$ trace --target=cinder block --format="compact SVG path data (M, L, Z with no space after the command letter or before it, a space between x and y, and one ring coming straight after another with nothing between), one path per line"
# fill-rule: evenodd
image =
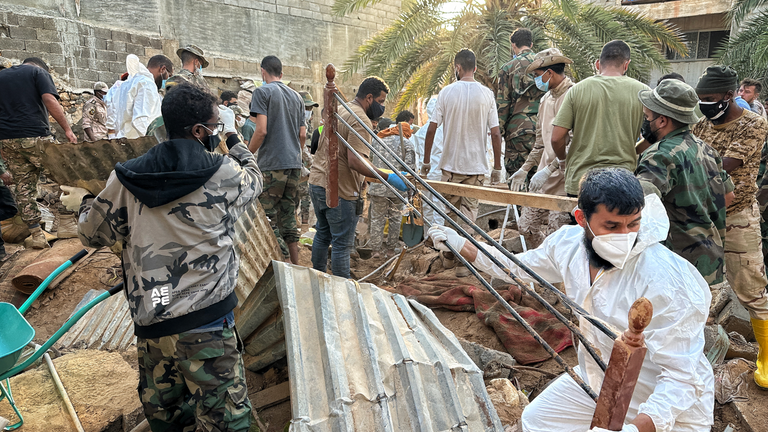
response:
M89 68L93 70L106 72L109 71L110 62L102 60L99 60L91 58L88 62Z
M27 52L22 50L2 50L2 53L4 57L15 60L19 60L20 61L29 56Z
M74 51L74 55L78 58L87 60L88 59L93 59L94 55L94 53L92 49L83 47L84 48L79 48Z
M95 27L94 26L93 31L94 36L101 39L108 40L112 39L112 32L110 29Z
M243 71L244 66L243 61L237 60L232 60L230 61L231 69L234 71Z
M77 78L83 80L91 81L94 82L99 80L99 72L88 69L77 69L75 72Z
M21 51L25 49L25 42L22 40L5 37L0 37L0 51L12 50L16 50Z
M126 72L126 67L124 62L120 62L112 61L114 62L109 62L109 66L108 68L109 72L117 73L121 74L125 72Z
M96 59L100 60L115 61L116 61L116 53L113 51L101 50L97 50L95 51L96 55Z
M60 76L63 76L68 74L68 71L66 67L62 66L58 66L54 67L51 67L51 68L54 72Z
M106 40L106 50L110 51L121 52L126 50L126 43L121 41Z
M63 54L63 49L62 44L56 42L52 42L49 46L49 52L53 54Z
M245 61L243 69L245 72L256 73L260 72L261 68L259 63L249 62Z
M268 12L271 13L277 13L276 10L276 5L274 4L268 3L264 3L263 6L263 10Z
M89 36L93 34L93 27L81 22L77 22L78 32L79 30L80 35L89 35Z
M40 29L44 28L44 22L43 17L37 16L19 15L19 25L23 27Z
M58 30L57 26L56 25L56 20L53 18L43 18L43 29L48 30Z
M119 74L103 71L98 71L99 81L102 81L106 83L111 86L113 83L119 79Z
M742 335L748 341L754 341L754 333L752 327L749 313L740 303L736 295L731 292L731 301L723 309L717 317L717 323L721 325L729 333L734 331Z
M66 67L66 60L63 55L55 54L41 54L42 59L51 67Z
M38 56L42 56L42 53L46 53L50 52L50 46L51 44L47 42L43 42L35 40L26 41L25 46L25 50Z
M84 45L100 50L106 50L107 48L106 49L107 40L102 39L98 38L92 38L89 45Z
M162 55L163 51L160 49L156 49L148 47L144 47L144 56L148 58L150 58L156 55Z
M126 53L130 54L134 54L138 56L144 56L145 53L144 46L132 43L126 43L125 50ZM115 50L118 51L119 53L119 50Z
M149 44L153 49L162 50L162 40L160 39L154 38L150 38L149 40Z
M30 27L16 26L9 26L10 34L11 38L29 40L37 40L37 33L36 29Z
M214 61L214 66L218 69L229 70L231 69L231 65L230 60L221 58L215 58Z
M55 30L37 29L37 39L41 41L52 42L60 42L60 36L59 31Z
M150 45L150 41L149 37L141 35L132 34L130 35L131 43L132 43L143 46L148 46Z
M18 15L12 12L5 12L4 15L4 19L3 24L12 25L19 25L19 22Z
M281 14L288 15L289 13L289 8L285 6L276 5L276 13Z
M124 65L128 54L127 52L116 52L116 61ZM146 60L140 58L143 56L139 56L141 61L146 64Z
M115 41L130 42L130 36L127 32L117 31L113 30L111 39Z

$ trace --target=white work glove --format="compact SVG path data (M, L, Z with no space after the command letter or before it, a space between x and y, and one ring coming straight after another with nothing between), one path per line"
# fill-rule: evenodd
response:
M528 173L521 168L517 171L511 176L511 181L509 187L511 191L526 191L525 183Z
M542 169L537 171L532 177L529 184L529 192L539 192L543 186L546 181L548 180L552 173L550 166L547 166Z
M423 163L420 170L420 175L423 176L427 176L431 169L431 164L429 163Z
M236 133L235 122L235 115L233 111L227 107L219 104L219 118L224 124L223 132L226 134L229 133Z
M620 432L639 432L638 428L631 424L627 424L629 425L624 425ZM612 432L608 430L603 428L595 427L597 428L590 429L590 431L588 432Z
M76 187L72 187L63 185L59 187L63 191L60 197L61 204L67 209L75 212L79 211L82 201L84 196L91 194L87 189Z
M499 170L494 169L491 173L491 183L492 185L501 183L502 182L503 170L499 169Z
M431 238L434 246L437 250L448 252L450 251L445 244L446 242L458 252L461 251L466 241L465 237L462 237L454 230L448 227L436 225L433 225L428 231L427 236Z

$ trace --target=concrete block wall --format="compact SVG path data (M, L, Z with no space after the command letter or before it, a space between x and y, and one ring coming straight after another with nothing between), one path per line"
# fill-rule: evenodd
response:
M325 80L324 68L327 63L334 63L339 68L363 41L388 25L400 13L400 0L385 0L360 12L341 18L331 15L332 0L133 0L129 2L110 0L81 0L79 16L75 8L75 2L59 2L52 0L5 0L0 6L0 51L2 55L18 62L26 57L37 56L46 60L61 80L72 88L88 88L96 81L104 81L111 85L125 69L125 57L132 52L145 62L155 54L166 54L180 68L180 62L175 53L177 47L192 43L202 48L211 64L203 73L217 91L237 88L239 77L260 80L259 59L271 54L279 56L284 63L284 79L291 81L297 90L309 90L316 100L321 100ZM358 75L347 79L340 77L339 85L349 97L362 77Z

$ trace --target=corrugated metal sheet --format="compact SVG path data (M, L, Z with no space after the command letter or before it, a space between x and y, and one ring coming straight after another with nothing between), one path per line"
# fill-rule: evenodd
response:
M119 350L124 350L137 342L133 330L133 323L126 298L121 292L96 305L77 322L56 345L60 348ZM101 294L105 290L90 290L76 307L72 313L73 314L91 300Z
M282 321L285 338L256 354L263 355L278 351L283 343L288 358L293 419L291 431L500 431L502 427L484 386L483 374L467 355L454 335L440 324L432 311L418 303L368 284L357 284L353 281L281 262L273 262L273 272L267 271L243 307L237 326L250 333L249 346L256 345L261 337ZM272 299L275 290L281 307L277 310Z
M83 187L97 194L103 189L110 174L116 164L139 156L145 153L158 142L154 137L142 137L137 139L102 140L95 142L85 142L77 144L66 143L62 144L52 144L47 147L43 158L43 165L48 169L55 183L72 186Z
M83 187L94 193L100 192L104 187L108 178L116 163L126 161L144 154L157 143L154 137L144 137L135 139L104 140L92 143L49 145L46 149L43 162L55 181L60 184ZM282 259L282 254L268 220L259 202L255 200L236 222L236 251L240 259L240 271L237 286L237 294L241 305L272 259Z

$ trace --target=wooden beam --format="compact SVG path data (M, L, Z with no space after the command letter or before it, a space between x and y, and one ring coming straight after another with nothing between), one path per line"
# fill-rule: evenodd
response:
M336 73L334 65L329 63L326 67L326 74L327 82L324 91L324 133L328 138L328 166L326 192L326 205L331 208L337 207L339 202L338 191L338 139L336 135L337 125L336 115L338 103L334 95L338 90L334 82Z
M250 396L253 405L253 409L258 410L279 404L290 399L290 381L285 381L285 382L258 392Z
M427 183L442 195L452 195L479 199L483 201L492 202L500 204L513 204L521 206L538 208L555 211L566 212L571 212L577 205L577 199L560 196L511 191L504 185L487 187L475 186L453 183L439 181L427 180Z

